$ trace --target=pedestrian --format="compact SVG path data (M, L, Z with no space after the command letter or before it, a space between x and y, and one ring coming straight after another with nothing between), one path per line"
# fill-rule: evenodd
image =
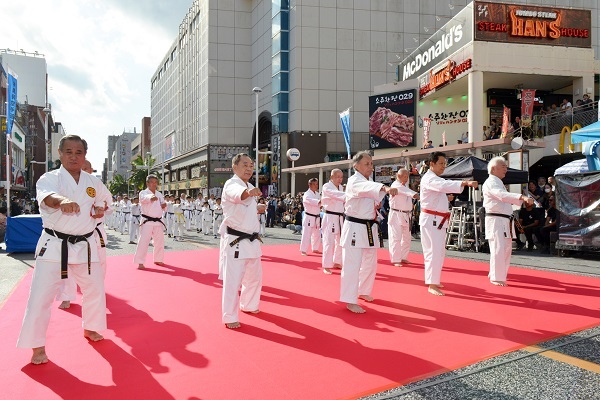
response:
M329 182L323 185L321 202L324 210L324 216L322 222L323 247L322 262L322 269L325 274L331 274L331 268L342 268L342 248L340 244L341 232L344 219L344 213L345 193L342 186L343 172L339 169L332 169Z
M259 211L258 205L255 198L262 195L261 190L253 186L249 181L254 171L254 162L247 154L241 153L233 157L232 161L233 177L226 181L222 194L222 202L224 218L220 231L222 243L220 247L223 253L223 262L222 321L228 329L240 328L238 308L247 313L258 313L262 286L261 246L260 248L259 222L256 215ZM263 214L266 209L262 208Z
M406 186L409 179L409 174L408 170L404 168L400 168L397 172L396 179L390 187L398 189L398 194L390 198L390 214L388 222L390 260L394 266L402 266L402 264L409 263L408 256L410 249L411 240L412 208L412 199L419 199L419 194Z
M340 300L347 304L347 308L354 313L364 313L365 311L358 303L359 298L369 302L374 301L371 295L377 267L377 249L383 247L383 240L376 215L376 207L381 201L385 194L396 195L398 190L370 180L374 170L371 154L367 151L360 151L353 157L353 166L355 173L348 180L346 187L345 220L341 233L342 263Z
M157 190L158 182L158 177L151 174L146 177L146 188L139 193L139 201L141 205L141 211L142 221L140 225L140 234L133 262L138 264L138 269L145 269L144 264L151 238L153 243L153 258L154 264L163 265L164 253L164 230L166 228L161 218L166 205L164 198L161 192Z
M511 204L520 206L522 202L533 205L533 198L516 193L508 192L502 180L506 175L508 167L504 157L499 156L491 159L488 164L489 176L482 186L483 196L483 206L486 212L485 225L485 236L488 241L490 249L490 271L488 276L492 284L498 286L507 286L507 276L512 250L512 239L516 236L514 230L514 217Z
M446 250L445 245L447 222L450 215L448 205L447 193L460 193L466 185L475 189L478 185L477 181L453 181L440 178L446 167L446 158L444 152L432 152L428 158L429 169L423 176L420 183L420 215L421 237L425 266L425 283L428 287L429 293L440 296L445 294L440 290L441 284L441 272Z
M314 253L321 253L322 244L320 228L321 230L321 222L320 209L321 205L320 200L320 195L318 191L318 180L315 178L311 178L308 182L309 189L302 195L302 203L304 207L304 215L302 223L302 234L300 246L301 255L306 256L309 248L309 246Z
M96 219L104 215L104 199L111 198L108 190L101 182L82 170L87 150L87 143L77 135L65 135L59 142L58 151L61 162L61 168L44 173L35 185L44 229L40 237L36 250L36 263L33 273L30 293L17 347L33 349L32 364L48 363L48 358L45 351L46 333L50 319L52 300L60 289L62 278L73 277L83 292L82 313L84 336L94 342L104 339L100 332L106 329L106 301L104 287L104 274L100 265L95 237Z

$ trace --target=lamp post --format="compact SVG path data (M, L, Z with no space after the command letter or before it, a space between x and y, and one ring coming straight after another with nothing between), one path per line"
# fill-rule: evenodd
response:
M255 123L256 123L255 127L256 135L255 140L256 138L256 158L255 162L256 170L256 187L259 188L259 164L258 160L259 152L259 95L263 90L259 87L254 87L253 90L256 96L256 119Z
M45 155L46 153L45 160L45 172L48 172L49 168L48 166L49 158L48 154L49 152L49 144L50 140L49 139L48 122L48 118L50 113L51 113L51 109L46 106L43 110L43 111L45 115L44 125L45 135Z

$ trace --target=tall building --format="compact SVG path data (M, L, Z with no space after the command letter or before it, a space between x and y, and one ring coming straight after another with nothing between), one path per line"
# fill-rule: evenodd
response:
M123 178L128 179L130 175L132 158L132 144L140 134L136 132L136 128L133 128L133 131L125 131L116 139L114 151L112 155L112 166L113 166L111 179L115 174L121 175Z
M193 194L221 186L232 172L221 164L226 157L242 148L256 149L256 130L259 152L260 173L259 183L265 194L269 189L279 193L290 190L289 177L279 172L290 165L284 154L288 148L297 148L301 155L295 166L346 159L346 151L338 113L349 108L351 113L351 152L372 147L369 136L369 96L374 93L374 88L397 82L396 67L432 39L449 22L454 21L467 4L466 0L443 1L351 0L225 0L219 1L195 0L181 23L178 34L151 79L152 154L157 155L157 168L165 165L168 172L168 190ZM506 1L513 4L542 4L546 6L585 7L590 10L592 47L598 56L598 2L540 0L536 1ZM460 102L450 111L437 113L460 116L454 121L467 131L468 105L460 109ZM495 81L500 88L515 89L514 81ZM504 57L506 64L518 64L519 60ZM553 88L569 91L569 83ZM466 88L458 98L467 101ZM588 77L579 89L588 89ZM551 50L546 56L561 57ZM412 149L422 145L413 140ZM428 112L435 111L432 101ZM256 96L252 88L261 88ZM490 121L487 115L481 125ZM297 187L303 191L304 181ZM222 160L212 157L222 154Z

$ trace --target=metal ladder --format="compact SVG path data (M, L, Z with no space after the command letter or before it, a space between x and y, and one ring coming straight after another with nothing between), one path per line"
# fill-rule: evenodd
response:
M465 227L465 215L463 207L452 207L449 220L449 225L446 236L446 248L449 249L462 250L463 246L463 242Z

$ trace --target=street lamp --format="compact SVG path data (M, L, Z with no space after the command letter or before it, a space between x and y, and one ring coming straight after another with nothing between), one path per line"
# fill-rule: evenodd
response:
M46 153L45 160L45 172L48 172L49 166L48 168L49 155L48 157L49 149L49 144L50 140L49 139L48 122L48 118L50 113L51 113L51 109L46 106L43 110L43 111L45 115L44 125L45 133L45 155Z
M259 166L258 162L259 148L259 95L263 90L259 87L254 87L253 90L256 96L256 123L255 127L256 133L256 158L255 162L256 170L256 187L259 188Z

